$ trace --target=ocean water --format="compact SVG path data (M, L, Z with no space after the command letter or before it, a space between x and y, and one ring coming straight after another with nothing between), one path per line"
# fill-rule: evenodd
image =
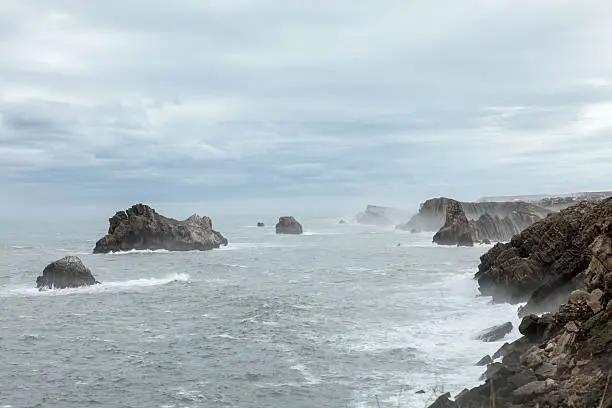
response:
M18 222L4 222L0 245L0 407L275 407L425 407L443 392L459 393L464 387L477 385L483 369L473 363L504 344L475 341L473 335L486 327L508 321L517 324L516 306L490 304L487 298L479 297L473 275L486 245L472 248L440 247L431 244L431 233L415 234L372 227L336 224L337 219L302 219L306 233L301 236L276 236L271 218L265 228L254 228L257 218L215 218L215 227L231 240L227 248L204 252L137 251L119 254L92 255L91 248L108 227L98 219L68 223L50 220L25 227ZM69 254L79 256L103 284L87 288L40 292L35 289L35 278L49 262ZM519 337L516 328L506 341Z

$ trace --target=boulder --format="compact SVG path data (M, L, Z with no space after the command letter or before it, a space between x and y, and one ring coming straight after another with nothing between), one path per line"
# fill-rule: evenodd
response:
M262 222L258 222L257 225L257 227L265 227L265 224Z
M183 221L180 221L160 215L152 208L143 204L137 204L126 210L117 212L109 221L110 226L106 236L98 240L93 251L95 253L103 253L132 250L154 250L165 249L171 251L208 250L218 248L222 245L227 245L228 241L217 231L213 230L211 218L194 215Z
M447 208L446 219L445 224L434 236L432 241L440 245L473 246L473 240L471 234L470 226L466 216L459 202L453 200L449 200Z
M588 268L591 261L594 241L601 235L612 216L612 197L598 202L581 202L558 213L554 213L532 225L513 237L509 243L498 244L481 257L477 278L480 292L484 295L492 296L494 301L515 303L527 301L525 313L553 311L558 302L547 303L549 299L571 292L572 282L577 276Z
M292 216L285 216L281 217L276 225L276 234L289 234L298 235L303 233L303 229L301 224Z
M486 329L479 333L476 337L477 340L481 340L485 342L494 342L499 340L503 338L512 331L513 327L512 322L508 322L501 325L490 327Z
M94 285L99 283L94 277L89 269L83 263L80 258L73 256L68 256L53 262L45 267L42 275L37 278L36 283L38 289L58 289L71 288Z
M523 318L519 326L519 332L531 340L536 341L547 338L556 326L557 322L553 316L549 314L540 317L534 314L523 317Z

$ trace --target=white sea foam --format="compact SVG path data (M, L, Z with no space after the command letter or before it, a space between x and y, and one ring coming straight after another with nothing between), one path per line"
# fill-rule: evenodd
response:
M188 282L190 278L188 274L184 273L177 273L158 278L146 278L124 281L108 282L104 282L100 284L86 287L61 289L47 290L39 291L37 288L29 287L5 288L0 290L0 297L13 296L58 296L78 294L98 293L112 291L123 291L133 289L163 285L174 282Z
M303 376L307 383L311 385L315 385L321 383L321 380L316 377L309 371L305 365L300 363L292 366L290 368L297 371Z

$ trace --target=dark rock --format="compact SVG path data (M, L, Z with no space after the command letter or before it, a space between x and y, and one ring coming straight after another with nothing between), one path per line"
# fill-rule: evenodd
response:
M342 219L339 221L339 224L343 225L346 224L346 221Z
M485 356L474 365L479 366L486 366L494 362L490 355L487 355Z
M132 250L143 250L148 249L153 250L164 249L172 251L207 250L217 248L229 242L218 232L213 230L211 218L194 215L184 221L180 221L162 216L149 206L142 204L137 204L124 211L117 212L109 221L109 227L108 234L97 242L93 253L103 253Z
M494 301L504 301L515 303L529 300L538 289L543 288L530 303L530 308L544 303L548 297L556 295L556 288L566 291L565 285L588 267L592 256L590 246L602 232L605 222L612 219L612 197L598 202L582 202L559 212L552 214L515 235L508 244L498 244L482 257L477 277L481 293L493 297Z
M512 348L510 344L508 343L504 343L504 345L503 345L493 354L492 359L495 360L501 357L504 357L511 348Z
M491 245L491 240L487 238L485 238L481 241L483 245Z
M257 227L265 227L265 224L262 222L258 222L257 225Z
M473 246L473 242L469 223L461 207L460 203L454 200L449 200L447 207L446 220L444 226L433 236L433 241L439 245Z
M415 393L417 394L423 394L427 393L423 390L420 390Z
M37 278L36 282L39 289L55 289L72 288L84 286L89 286L100 283L95 280L91 272L82 262L77 256L67 256L59 260L55 261L50 264L43 270L43 274Z
M476 339L486 342L494 342L499 340L503 338L512 331L513 327L512 322L508 322L501 325L494 326L486 329L479 333L476 337Z
M428 408L456 408L457 404L454 402L450 400L451 395L450 393L446 393L446 394L439 396L434 403L429 406Z
M557 322L552 315L545 315L541 317L533 314L523 317L523 318L519 326L519 332L528 338L532 341L538 341L544 339L546 339L557 324Z
M284 216L279 218L279 222L276 225L276 234L287 234L298 235L303 233L303 229L301 224L292 216Z
M511 374L510 370L503 364L498 362L496 363L492 363L488 365L486 370L484 374L479 379L483 381L488 380L492 380L501 378L505 378Z

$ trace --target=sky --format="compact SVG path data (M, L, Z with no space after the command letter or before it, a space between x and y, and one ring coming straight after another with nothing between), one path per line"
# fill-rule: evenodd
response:
M52 0L1 0L0 5L0 192L0 209L5 211L100 206L110 213L138 201L163 206L184 204L212 211L348 211L370 203L408 208L428 197L445 195L471 201L482 196L551 193L612 189L612 2L605 0L411 0L316 0L305 2L269 0L116 0L94 1Z

